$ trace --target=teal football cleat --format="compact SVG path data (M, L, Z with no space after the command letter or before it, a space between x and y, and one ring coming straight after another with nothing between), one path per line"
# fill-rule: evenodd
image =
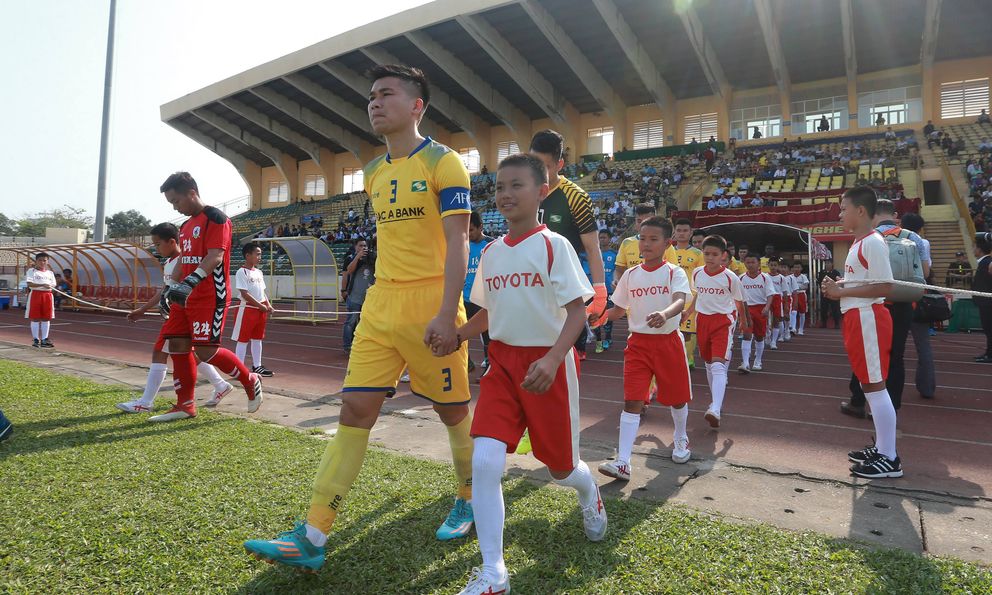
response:
M455 503L444 523L437 529L436 534L437 539L444 541L465 537L470 532L474 522L474 515L471 503L462 498L456 498Z
M318 572L324 563L325 553L325 547L320 547L313 545L306 535L306 528L304 523L300 523L292 530L281 533L273 540L249 540L244 543L245 550L255 558L270 563L279 563L305 572L314 573Z

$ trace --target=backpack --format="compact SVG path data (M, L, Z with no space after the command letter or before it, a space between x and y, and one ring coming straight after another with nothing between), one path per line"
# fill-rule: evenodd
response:
M889 251L889 260L894 280L906 281L923 284L925 283L921 259L916 244L910 238L910 232L899 227L894 227L881 233ZM916 302L921 299L924 293L924 289L897 285L893 285L888 300L894 302Z

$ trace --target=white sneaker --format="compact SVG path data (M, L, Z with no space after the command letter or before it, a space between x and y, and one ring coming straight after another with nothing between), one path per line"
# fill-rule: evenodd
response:
M195 417L195 408L180 408L179 406L175 406L165 413L148 418L148 421L153 423L168 422L178 420L187 419Z
M229 382L224 382L222 386L223 388L219 390L215 387L213 395L209 400L204 403L204 406L210 408L216 407L221 401L225 397L233 390L233 386Z
M683 438L675 438L672 454L672 461L678 464L683 464L689 461L691 457L691 452L688 447L690 445L687 437Z
M777 343L771 343L768 347L768 349L773 350L778 350L778 346Z
M258 374L253 373L249 375L249 379L253 384L253 389L252 393L248 394L248 413L255 413L261 406L263 399L262 383Z
M152 407L144 402L140 399L136 399L131 401L115 404L116 408L127 413L146 413L151 411Z
M607 514L597 484L596 489L596 502L592 505L588 507L582 508L583 521L585 533L589 540L595 542L601 541L605 536L607 528Z
M704 418L709 424L713 428L718 428L720 425L720 414L716 413L711 407L705 412Z
M755 371L762 371L762 366L761 362L755 362L750 370Z
M742 363L737 369L737 371L741 374L746 374L750 373L751 369L750 368L746 363Z
M399 380L400 382L405 383L409 383L410 381L410 376L408 372L404 372L401 376Z
M598 468L599 472L606 476L625 481L629 481L631 477L630 468L629 464L619 461L607 461L600 464Z
M799 330L795 333L799 336L804 336L804 332L801 330Z
M458 595L504 595L510 593L510 588L508 579L508 575L501 579L492 577L480 567L474 567L470 574L469 581L465 588Z

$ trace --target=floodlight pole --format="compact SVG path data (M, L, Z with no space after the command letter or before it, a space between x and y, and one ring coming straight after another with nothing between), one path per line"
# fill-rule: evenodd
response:
M113 69L116 0L110 0L110 8L105 75L101 135L99 161L97 197L93 240L97 242L105 242L105 213L107 162L107 156L109 140L109 127Z

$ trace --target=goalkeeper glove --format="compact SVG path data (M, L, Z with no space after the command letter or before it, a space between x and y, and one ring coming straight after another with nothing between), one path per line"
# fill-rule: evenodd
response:
M591 327L595 328L601 326L605 321L602 317L607 308L608 295L605 283L594 283L593 288L595 293L591 303L587 307L587 315L590 317L595 317Z
M165 293L168 302L184 306L193 289L207 276L205 272L198 268L185 278L178 284L171 287Z

